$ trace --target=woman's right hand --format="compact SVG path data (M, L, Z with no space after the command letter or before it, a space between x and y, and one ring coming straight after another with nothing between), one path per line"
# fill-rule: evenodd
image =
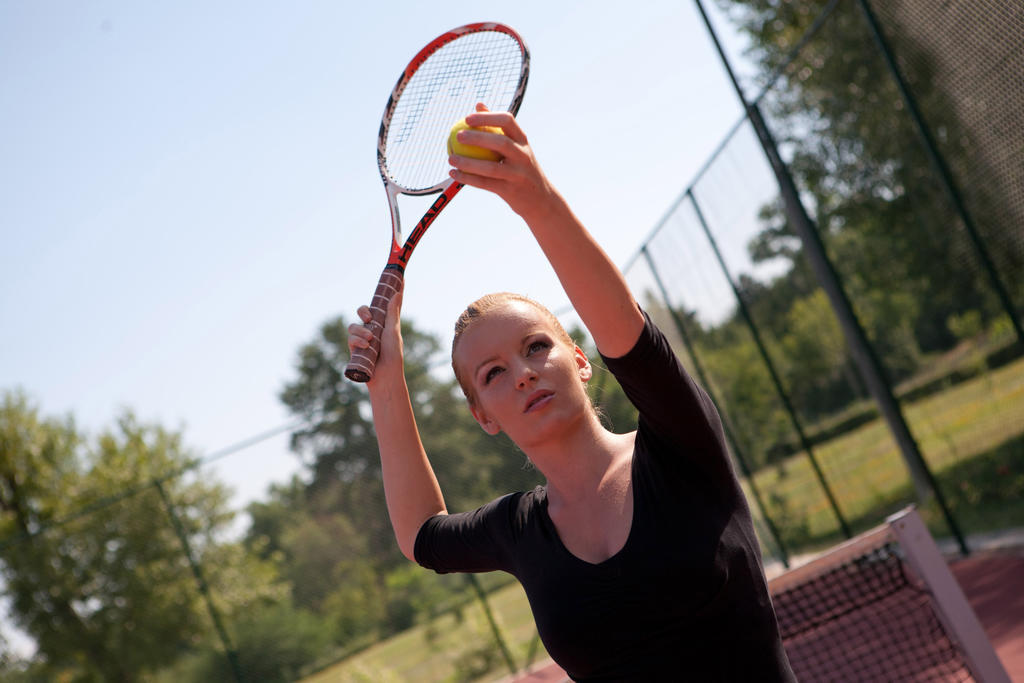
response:
M403 344L401 334L401 321L400 316L402 293L400 290L389 302L384 325L381 331L380 350L373 372L373 376L366 385L371 388L381 381L387 382L403 375ZM368 348L373 337L373 333L368 325L372 318L369 306L362 306L356 311L363 324L355 323L348 326L348 346L351 355L355 350Z

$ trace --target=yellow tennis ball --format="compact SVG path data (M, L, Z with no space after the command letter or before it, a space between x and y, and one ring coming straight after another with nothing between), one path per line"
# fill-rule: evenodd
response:
M470 129L502 134L502 129L497 127L472 127L467 124L465 118L455 124L451 129L447 143L447 147L448 153L456 155L485 160L498 161L502 159L501 155L491 150L476 146L460 143L457 139L458 132L462 130Z

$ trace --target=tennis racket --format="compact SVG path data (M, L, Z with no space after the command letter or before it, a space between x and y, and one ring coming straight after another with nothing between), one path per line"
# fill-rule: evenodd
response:
M389 256L370 305L372 319L367 325L373 333L369 348L355 349L345 370L346 377L357 382L366 382L372 378L380 347L380 336L389 302L403 287L405 269L413 251L427 229L463 186L450 178L446 143L449 131L454 123L475 110L475 103L482 102L492 111L517 112L524 94L529 72L529 52L519 35L509 27L495 23L473 23L451 30L436 38L415 56L400 76L387 102L378 135L377 158L391 213L392 239ZM428 195L439 194L403 243L397 195Z

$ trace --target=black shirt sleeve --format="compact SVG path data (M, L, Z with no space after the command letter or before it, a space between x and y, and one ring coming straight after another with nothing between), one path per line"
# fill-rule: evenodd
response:
M693 464L718 470L715 474L721 474L722 456L727 451L720 416L708 395L693 379L676 356L664 334L654 324L647 313L643 312L645 323L642 333L633 348L626 355L616 358L602 357L629 399L638 410L641 434L656 435L668 448L654 450L666 457L688 457L696 460Z
M514 493L499 498L473 511L446 515L437 515L428 519L419 530L414 546L414 556L418 564L441 573L464 572L484 572L507 568L513 539L509 533L514 530L517 504L523 493Z

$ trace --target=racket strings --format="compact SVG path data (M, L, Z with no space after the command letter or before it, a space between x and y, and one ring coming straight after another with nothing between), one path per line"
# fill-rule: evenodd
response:
M499 31L481 31L463 35L440 47L425 60L407 82L394 105L385 138L384 167L392 182L409 192L434 188L448 177L446 142L450 128L457 121L474 111L476 102L483 102L493 111L508 111L512 106L525 73L523 49L513 37Z

